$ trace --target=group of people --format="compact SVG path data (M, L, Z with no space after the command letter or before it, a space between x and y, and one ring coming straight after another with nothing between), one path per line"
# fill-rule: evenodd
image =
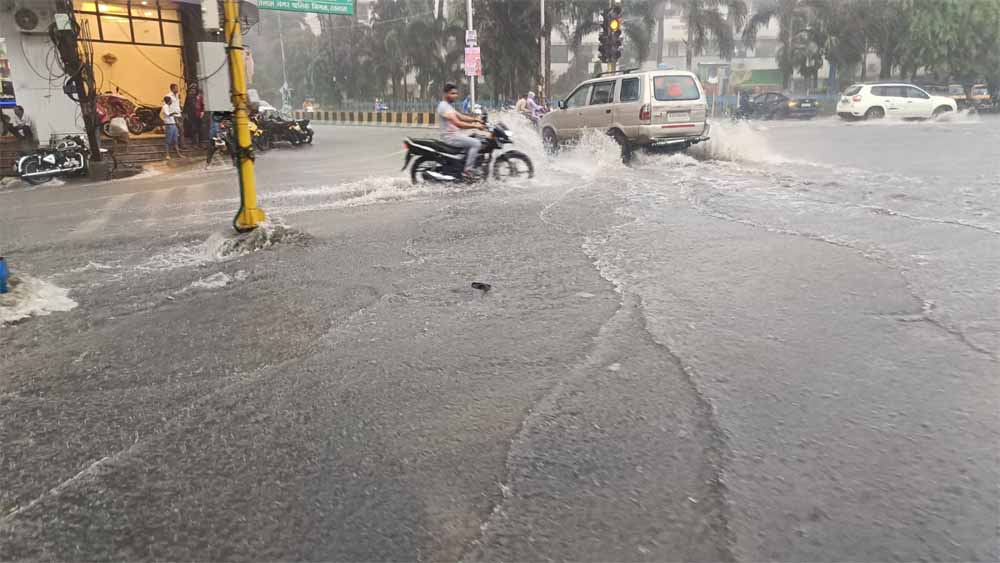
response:
M23 107L18 105L13 108L11 116L0 110L0 134L13 136L19 144L26 145L33 145L36 143L34 126L30 118L26 115Z
M532 91L518 99L515 105L515 111L530 120L531 122L536 124L540 118L547 110L536 101L536 94Z
M164 124L167 159L171 159L171 149L177 157L181 157L182 139L186 143L196 146L206 139L206 130L211 131L212 125L204 109L204 99L196 83L189 85L187 94L182 107L179 96L179 85L171 84L168 92L164 97L161 112L161 118Z

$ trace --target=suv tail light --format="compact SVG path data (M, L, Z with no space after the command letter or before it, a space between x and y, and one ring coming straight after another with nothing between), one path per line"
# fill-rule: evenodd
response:
M853 102L861 102L862 100L862 96L858 95L854 95L852 99Z
M641 107L639 117L639 121L651 121L651 112L650 107L647 103Z

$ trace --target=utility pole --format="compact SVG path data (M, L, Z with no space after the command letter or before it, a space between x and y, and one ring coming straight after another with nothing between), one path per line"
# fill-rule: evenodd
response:
M466 0L467 16L467 30L472 31L474 30L473 21L473 4L472 0ZM470 99L471 103L470 106L474 107L476 102L476 84L477 76L471 76L470 85Z
M541 102L544 105L547 98L546 53L546 47L547 39L545 25L545 0L540 0L540 48L539 91Z
M292 110L290 102L290 90L288 84L287 77L285 51L283 39L283 35L281 15L281 11L277 11L277 18L279 41L280 51L282 64L283 84L281 89L282 103L281 112L290 114Z
M252 144L249 129L249 116L246 86L246 76L241 25L239 19L239 0L224 0L225 34L231 84L231 97L234 110L234 125L236 130L238 171L240 186L240 208L233 221L234 228L239 232L246 232L254 229L267 219L263 210L257 208L257 203Z

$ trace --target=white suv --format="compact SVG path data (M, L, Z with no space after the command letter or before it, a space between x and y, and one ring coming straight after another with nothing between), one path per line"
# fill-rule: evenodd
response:
M587 129L605 132L614 138L622 148L623 161L629 162L634 149L640 147L661 147L671 150L682 150L709 139L709 125L706 120L706 100L704 90L696 75L685 71L665 70L639 72L625 71L616 74L600 76L583 82L566 99L559 102L557 109L545 115L539 124L545 146L551 151L556 150L560 144L578 139Z
M938 116L944 113L958 110L956 102L951 98L931 95L922 89L913 85L900 83L886 83L884 84L867 84L855 85L846 90L841 98L837 108L838 115L844 120L865 119L878 119L886 117L894 117L906 119L927 119Z

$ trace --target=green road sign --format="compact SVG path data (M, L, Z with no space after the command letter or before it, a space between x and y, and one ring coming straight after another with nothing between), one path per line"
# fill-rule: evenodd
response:
M354 0L259 0L258 5L259 9L300 12L310 12L320 14L347 15L354 15L355 11Z

